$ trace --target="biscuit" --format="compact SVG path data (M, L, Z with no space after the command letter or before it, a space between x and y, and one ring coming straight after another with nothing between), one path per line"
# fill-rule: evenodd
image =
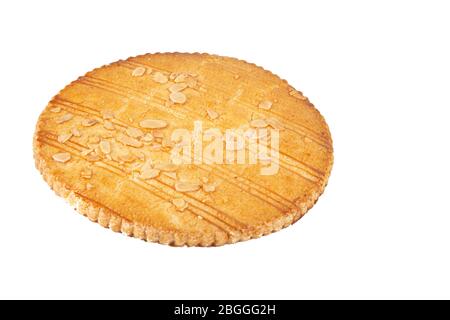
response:
M332 139L327 125L321 115L303 94L269 71L241 60L209 54L157 53L143 55L115 62L89 72L67 86L52 99L38 119L33 141L35 164L50 187L90 220L114 231L148 241L177 246L217 246L260 237L289 226L302 217L314 204L326 186L333 162Z

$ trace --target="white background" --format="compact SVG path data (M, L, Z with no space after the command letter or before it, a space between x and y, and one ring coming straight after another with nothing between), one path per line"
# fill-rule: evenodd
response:
M0 237L0 298L346 298L450 298L449 122L450 118L450 9L446 1L254 1L41 1L0 1L1 170ZM308 96L326 118L334 138L335 163L328 187L314 208L298 223L280 232L257 240L216 248L176 248L144 242L105 230L74 212L70 206L53 194L34 167L32 156L32 137L36 120L50 98L68 83L93 68L128 56L157 51L207 52L236 57L261 65L279 75Z

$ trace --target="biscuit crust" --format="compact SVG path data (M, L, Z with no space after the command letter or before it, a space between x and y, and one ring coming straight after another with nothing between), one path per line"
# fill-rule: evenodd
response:
M328 180L333 162L332 139L327 125L320 113L301 92L294 89L284 80L258 66L233 58L197 53L157 53L142 55L115 62L89 72L64 88L51 100L39 117L33 140L33 148L36 167L56 194L64 198L82 214L105 228L147 241L176 246L217 246L260 237L287 227L300 219L314 204L323 192ZM194 120L202 120L208 127L225 129L248 125L253 119L272 119L281 125L279 155L279 172L272 176L259 175L259 165L217 164L190 164L174 169L164 165L167 161L174 143L168 139L173 128L191 128ZM199 185L188 192L181 189L179 181Z

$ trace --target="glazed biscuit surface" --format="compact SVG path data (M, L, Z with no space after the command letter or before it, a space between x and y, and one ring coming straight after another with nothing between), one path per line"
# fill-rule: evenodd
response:
M328 127L320 114L308 100L285 81L262 68L237 59L205 54L157 53L134 57L95 69L68 85L51 100L39 118L34 137L34 155L37 168L55 192L65 198L89 219L113 230L148 241L179 246L215 246L260 237L290 225L303 216L313 205L325 188L333 162L332 142Z

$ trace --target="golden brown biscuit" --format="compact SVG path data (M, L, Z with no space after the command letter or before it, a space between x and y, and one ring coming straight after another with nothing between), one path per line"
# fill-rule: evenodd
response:
M216 246L259 237L284 228L301 218L320 196L327 182L333 162L332 141L327 125L321 115L308 100L285 81L260 67L237 59L206 54L159 53L144 55L117 62L94 70L70 84L52 99L39 117L34 138L34 155L37 168L55 192L66 199L84 215L103 226L144 240L179 246ZM249 135L229 147L227 139L234 139L234 133L213 141L221 143L215 153L207 153L208 145L204 145L202 150L174 137L174 133L178 128L190 132L196 126L193 121L202 121L201 141L212 139L207 130L213 128L215 133L234 128L240 138L244 129L259 134L259 138ZM264 149L252 149L251 141L269 141L269 156L263 154ZM181 164L175 162L171 156L186 150ZM223 163L211 161L208 157L219 154L222 149ZM244 163L237 164L239 151L244 152ZM263 176L263 167L275 169ZM279 149L276 151L276 136L279 136ZM191 132L192 141L199 136Z

